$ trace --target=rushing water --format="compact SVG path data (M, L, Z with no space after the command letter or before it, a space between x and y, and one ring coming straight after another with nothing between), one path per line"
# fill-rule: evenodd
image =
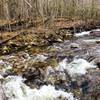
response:
M83 75L87 72L87 69L92 68L96 68L96 66L90 63L85 60L80 58L81 59L74 59L71 63L67 63L66 59L65 59L61 62L60 62L58 67L60 71L60 69L63 70L61 69L65 70L63 69L67 70L67 72L71 75L69 76L74 77L78 75L78 76Z
M23 80L21 77L17 76L10 76L12 77L7 77L4 82L4 87L5 93L8 98L8 100L64 100L62 99L67 100L75 100L72 93L63 92L62 90L55 90L55 89L54 87L50 85L46 86L45 85L39 89L31 89L23 83L24 78Z
M37 88L32 89L22 82L26 81L20 76L9 76L6 78L4 78L3 86L6 97L8 97L8 100L76 100L73 95L73 94L69 92L70 93L65 92L62 90L56 90L54 86L52 85L45 85L40 88L41 89L35 89ZM75 78L75 76L80 76L86 73L87 71L87 69L92 68L96 68L96 66L90 63L83 59L74 59L72 62L68 63L66 57L65 59L60 62L59 62L58 66L53 69L49 67L48 68L47 72L45 73L49 73L47 74L46 74L48 77L50 71L52 72L57 71L61 72L62 71L67 70L67 71L71 77ZM38 61L39 60L43 61L47 58L42 55L38 55L34 60L34 61ZM7 66L6 62L0 61L0 64L4 64L5 65L6 63L6 65L5 70L9 70L9 66L8 64ZM65 76L64 74L60 74L60 76L63 80ZM6 68L7 67L8 65L8 68Z
M70 84L73 79L76 80L79 76L82 79L83 76L88 73L89 75L89 77L96 77L92 75L91 72L94 73L93 71L97 72L97 67L98 67L95 62L96 59L100 57L99 55L100 53L99 46L96 42L97 40L98 42L100 38L83 38L81 37L89 36L90 34L90 32L83 32L81 33L77 33L76 36L78 39L73 42L75 43L69 41L65 41L64 43L59 44L55 44L47 48L53 48L54 51L52 52L49 51L42 54L30 55L27 53L23 52L18 54L19 55L14 54L0 57L0 80L4 93L8 100L77 100L73 92L74 91L70 91ZM25 84L25 81L29 79L25 78L24 79L21 75L24 73L13 75L14 74L10 75L11 71L13 71L14 67L16 66L21 70L25 67L27 72L29 66L32 70L39 64L42 66L42 64L46 64L46 68L39 68L40 71L41 69L44 76L42 79L38 78L37 78L38 80L47 82L49 84L42 84L41 86L32 88ZM63 80L64 82L64 84L62 83L58 86L57 90L55 83L59 81L59 80ZM69 88L67 91L61 86L63 85ZM67 80L67 74L71 79ZM34 77L31 84L34 84L34 79L35 81ZM89 60L93 58L91 57L94 56L93 60L91 61ZM45 62L48 62L52 64L48 64ZM30 73L33 75L35 72ZM55 58L52 58L53 54ZM87 51L84 51L84 47L85 49ZM57 63L58 64L53 64L53 63ZM38 76L38 77L42 77L40 76L42 75ZM51 62L49 61L50 59L51 61ZM19 67L22 66L22 68ZM71 56L70 54L71 51ZM88 57L89 55L89 59Z

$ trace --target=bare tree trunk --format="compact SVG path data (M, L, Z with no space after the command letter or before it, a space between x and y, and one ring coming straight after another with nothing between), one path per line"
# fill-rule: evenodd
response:
M8 4L8 0L4 0L3 5L5 17L7 20L10 20L9 9Z

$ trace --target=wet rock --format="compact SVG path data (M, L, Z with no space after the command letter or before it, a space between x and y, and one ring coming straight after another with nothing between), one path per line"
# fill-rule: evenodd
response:
M73 35L71 31L66 29L67 28L61 28L57 30L57 35L59 36L64 40L69 40L73 38Z
M49 85L49 83L45 81L37 79L36 79L34 83L39 87L40 87L44 85Z
M46 71L46 81L48 81L50 83L54 85L54 84L59 85L60 85L64 82L68 81L67 78L66 73L63 71L61 71L51 67L48 67Z
M76 80L72 80L70 83L70 88L73 89L77 89L78 87L77 81Z
M69 89L69 86L67 82L63 80L58 80L60 81L55 82L55 84L54 84L56 89L59 90L60 89L64 91L69 91L70 87Z
M75 43L71 43L70 46L70 47L74 49L75 48L80 48L79 44Z
M100 83L96 83L92 85L90 89L91 100L92 100L93 97L94 99L95 100L99 100L100 98Z
M92 36L100 37L100 31L91 31L90 34Z
M84 82L82 82L81 86L83 94L87 94L88 92L89 87L89 83L86 79Z
M88 35L88 37L77 37L77 40L74 40L70 41L70 40L63 42L63 40L67 35L66 31L61 30L59 34L57 32L58 36L52 32L47 32L49 33L42 32L42 35L40 31L39 34L30 35L26 35L22 37L25 39L21 39L21 36L18 40L13 42L14 44L9 44L13 47L16 42L17 43L23 45L29 45L28 49L29 48L33 50L31 51L32 52L28 51L18 53L3 57L4 58L0 57L0 75L2 70L6 71L2 68L7 68L6 66L11 65L13 69L9 70L11 71L7 70L6 73L4 72L4 77L15 75L19 75L24 77L26 80L24 86L26 84L32 88L36 88L40 89L43 85L47 86L51 84L58 90L67 91L71 90L74 93L79 95L80 98L82 92L83 96L83 97L89 94L88 90L93 92L91 93L96 95L95 96L99 95L99 89L95 87L98 86L97 87L99 86L100 69L100 58L100 45L95 42L94 41L99 37L95 37L95 39L89 39L93 36L89 36L88 32L83 34ZM38 48L33 47L33 45L38 45L43 47L36 47ZM13 91L17 91L21 89L19 87L18 89L17 89ZM50 43L50 46L43 46L41 45L46 45L44 44L49 45ZM60 95L58 99L62 100ZM56 43L52 45L51 45L54 41ZM97 82L99 84L95 86L94 86ZM93 63L91 62L95 62L96 67ZM97 93L96 93L92 90L94 89ZM84 74L84 79L82 80L83 76ZM29 55L28 53L24 52L29 52ZM86 99L84 100L88 100L90 99ZM24 88L23 86L20 87ZM12 81L15 82L15 81L16 80ZM9 93L13 94L10 92L9 92ZM77 34L80 35L82 34ZM72 80L75 79L74 81Z
M94 61L98 68L100 69L100 58L95 58Z
M100 81L99 83L97 82L93 84L91 84L91 85L88 89L88 93L81 95L81 100L99 100L100 98Z
M99 69L100 69L100 62L97 62L96 64Z
M76 81L80 82L80 85L79 85L82 91L81 100L100 100L97 98L100 98L99 94L100 96L100 71L97 69L90 69L87 74L80 78L82 79Z
M23 74L23 77L27 79L26 81L34 81L36 79L40 79L42 77L41 73L39 69L31 68L33 69L30 69L26 72Z

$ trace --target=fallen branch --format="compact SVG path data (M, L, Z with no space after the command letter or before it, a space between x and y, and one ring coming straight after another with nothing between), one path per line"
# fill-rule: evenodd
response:
M22 33L19 33L13 36L8 39L4 40L5 41L0 42L0 46L1 46L11 40L15 38L21 34Z

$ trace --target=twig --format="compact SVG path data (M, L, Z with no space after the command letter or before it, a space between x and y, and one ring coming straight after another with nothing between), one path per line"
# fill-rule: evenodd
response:
M32 7L32 5L26 0L25 1L30 7L31 9Z

